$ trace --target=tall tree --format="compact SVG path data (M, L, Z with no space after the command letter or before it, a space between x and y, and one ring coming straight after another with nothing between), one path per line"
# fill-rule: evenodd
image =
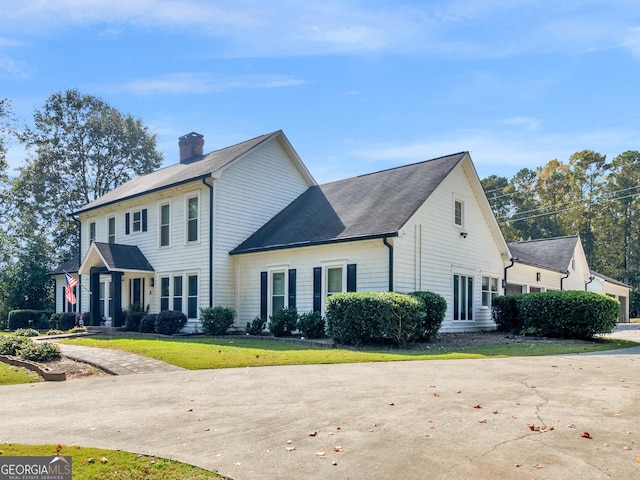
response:
M27 128L22 138L30 154L26 166L22 168L16 191L20 199L20 206L31 211L31 216L45 231L61 261L77 254L77 226L67 214L97 198L134 177L150 172L159 167L163 157L156 149L156 138L140 120L120 112L95 96L83 94L76 90L54 93L47 99L43 108L34 113L34 128Z

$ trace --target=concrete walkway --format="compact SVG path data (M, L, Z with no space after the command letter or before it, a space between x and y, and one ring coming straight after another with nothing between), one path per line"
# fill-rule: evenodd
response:
M68 358L95 366L108 373L114 375L144 374L151 373L182 371L186 369L171 364L147 357L117 350L105 348L96 348L58 343L61 353Z
M171 458L216 471L235 480L313 479L340 480L507 479L600 480L640 478L640 355L621 351L608 354L497 359L320 365L167 372L92 378L77 381L1 386L0 403L5 406L0 429L0 443L57 443L117 449ZM73 461L83 459L80 449Z

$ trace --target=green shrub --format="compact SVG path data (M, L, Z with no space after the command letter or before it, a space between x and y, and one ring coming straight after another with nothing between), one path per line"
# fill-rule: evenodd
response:
M76 326L66 332L71 334L74 333L80 333L87 332L87 328L83 326Z
M225 335L228 329L232 326L235 313L233 309L222 306L218 306L214 307L200 308L200 320L203 332L207 335Z
M328 299L326 310L327 334L339 343L356 345L374 343L389 339L401 345L406 345L408 341L416 340L422 335L424 315L421 302L409 295L390 292L352 292L333 295Z
M38 362L45 362L61 358L61 353L58 345L51 342L32 342L26 345L18 351L18 355L23 359Z
M558 338L583 339L591 339L594 335L612 332L616 325L620 309L620 302L610 297L597 293L581 291L557 291L543 293L525 294L518 302L518 313L523 322L522 334Z
M48 324L49 318L53 312L45 310L40 310L25 309L21 310L14 310L9 312L8 321L8 328L11 330L15 330L21 328L36 328L43 329L48 328Z
M147 314L140 320L140 332L147 333L155 333L155 324L157 320L158 314Z
M290 307L288 308L282 308L271 315L268 327L272 335L279 337L291 336L292 332L297 328L298 316L296 307Z
M266 327L266 319L259 317L261 316L256 316L251 322L247 322L245 330L247 334L257 336L262 334Z
M57 327L61 314L60 312L56 312L51 315L48 322L48 327L46 328L53 329L57 329Z
M128 331L136 331L136 332L140 330L140 325L142 318L147 314L142 311L128 311L128 309L125 313L125 330Z
M13 335L2 335L0 338L0 355L10 355L15 356L23 348L27 345L34 342L28 337L25 337Z
M34 337L39 336L39 332L37 330L30 328L26 329L22 328L21 329L17 329L14 333L14 335L18 336L29 337Z
M178 333L187 323L187 318L185 314L179 311L165 310L159 313L155 322L155 329L157 333L165 335L172 335Z
M492 318L496 325L498 331L503 332L509 332L514 334L518 334L522 331L523 325L523 319L519 313L518 304L519 300L524 296L520 295L506 295L494 298L492 302Z
M312 339L324 337L325 332L325 321L320 312L309 312L301 315L299 319L297 328L308 338Z
M446 299L437 293L426 291L411 292L410 295L417 299L421 304L424 314L421 337L420 339L426 341L431 341L440 329L446 313L447 307Z
M60 330L54 329L49 329L51 330L47 331L46 335L50 336L55 335L61 335L66 333Z
M77 314L73 312L66 312L61 314L57 325L57 329L65 331L71 329L76 326Z

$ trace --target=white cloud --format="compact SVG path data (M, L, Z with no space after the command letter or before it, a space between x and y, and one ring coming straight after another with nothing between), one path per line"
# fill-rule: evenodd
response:
M32 72L26 62L17 60L5 54L0 54L0 77L10 77L14 79L26 79L31 77Z
M177 73L153 78L135 80L127 83L106 85L93 85L92 88L113 93L120 93L125 92L137 95L147 95L168 94L172 95L189 94L200 94L240 89L267 89L297 86L306 83L296 78L284 75L273 75L263 74L236 76L232 76L203 73Z

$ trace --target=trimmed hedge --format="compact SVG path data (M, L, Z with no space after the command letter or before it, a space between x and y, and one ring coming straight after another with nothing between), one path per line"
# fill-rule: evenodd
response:
M234 310L230 308L222 306L200 308L200 320L203 331L206 335L223 335L227 334L228 329L233 325L233 321L235 314Z
M421 339L425 341L431 341L440 329L446 313L447 307L446 300L440 295L433 292L425 291L410 292L410 295L416 298L421 304L425 315L423 319Z
M77 318L77 314L73 312L66 312L61 314L58 320L57 325L57 329L65 331L74 328L76 325Z
M287 308L281 308L270 316L270 320L268 326L270 332L276 337L280 337L291 336L292 332L297 328L298 320L298 315L296 307L291 307Z
M351 292L333 295L327 300L326 310L327 334L339 343L357 345L375 343L386 339L390 339L404 347L410 340L416 340L422 336L424 313L422 303L413 296L391 292Z
M588 340L597 334L611 333L616 326L620 309L620 303L612 298L598 293L579 291L553 291L555 292L534 293L515 296L497 297L493 309L493 316L498 326L502 330L524 335Z
M146 314L141 320L139 330L144 333L155 333L155 325L157 320L158 314Z
M42 310L24 309L22 310L14 310L9 312L8 319L8 326L9 330L15 330L21 328L26 328L45 329L49 328L49 319L53 312L49 310Z
M165 335L172 335L178 333L187 323L187 318L185 314L179 311L165 310L159 313L155 322L155 329L157 333Z
M325 321L320 312L309 312L301 315L298 320L298 328L307 338L311 339L322 338L325 333Z

